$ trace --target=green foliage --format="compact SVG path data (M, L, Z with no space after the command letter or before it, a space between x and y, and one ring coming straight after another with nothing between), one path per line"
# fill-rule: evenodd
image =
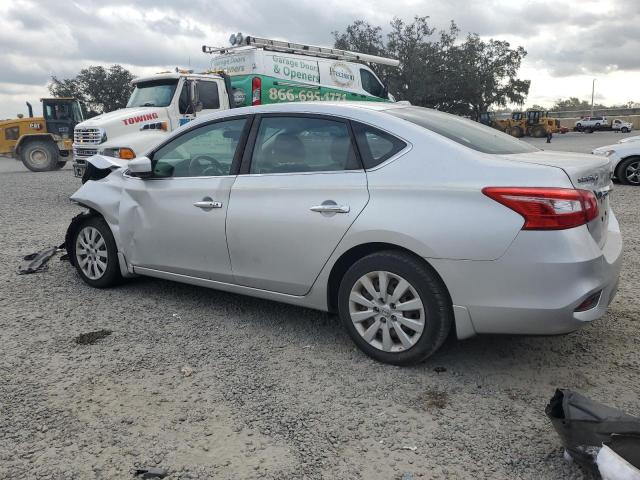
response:
M134 77L131 72L119 65L113 65L107 69L101 66L91 66L81 70L76 77L69 79L59 79L53 75L48 87L51 94L56 97L65 96L77 98L82 102L89 116L93 116L125 107L132 90L131 81Z
M344 32L333 32L336 48L351 50L377 55L393 57L400 60L399 68L372 65L372 69L388 84L390 92L399 100L407 100L414 104L477 118L491 106L503 107L510 103L523 104L531 83L516 77L526 52L522 47L512 48L508 42L490 39L485 41L475 34L470 34L461 42L457 41L461 32L453 21L447 29L438 31L430 26L426 16L416 16L411 23L395 18L390 22L391 30L384 41L381 27L359 20L348 26Z

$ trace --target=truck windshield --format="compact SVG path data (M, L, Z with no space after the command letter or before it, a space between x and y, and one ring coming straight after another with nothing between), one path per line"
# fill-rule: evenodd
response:
M472 149L489 154L510 154L529 153L539 150L525 142L512 137L495 129L458 116L420 107L387 108L386 113L410 122Z
M136 107L165 107L170 104L175 92L178 83L178 79L168 79L164 80L156 80L137 83L133 92L127 104L127 108Z

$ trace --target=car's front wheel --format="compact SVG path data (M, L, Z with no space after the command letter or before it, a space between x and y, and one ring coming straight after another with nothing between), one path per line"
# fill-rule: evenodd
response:
M630 130L626 127L622 127L621 130L622 133L628 133L629 131Z
M451 303L445 286L437 274L417 259L403 252L384 251L369 255L355 262L344 275L339 288L338 307L340 318L357 346L372 358L385 363L404 365L420 362L434 353L446 339L453 322Z
M117 255L117 250L114 238L109 227L101 217L90 217L77 228L73 237L71 254L77 271L85 282L94 288L106 288L117 284L122 280Z

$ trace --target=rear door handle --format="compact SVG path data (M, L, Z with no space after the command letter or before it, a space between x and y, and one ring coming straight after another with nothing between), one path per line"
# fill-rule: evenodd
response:
M310 207L310 210L314 212L327 213L350 213L350 206L346 205L328 204L324 204Z
M193 205L196 207L207 210L209 209L218 208L222 208L222 203L217 201L209 200L202 200L204 201L195 202Z

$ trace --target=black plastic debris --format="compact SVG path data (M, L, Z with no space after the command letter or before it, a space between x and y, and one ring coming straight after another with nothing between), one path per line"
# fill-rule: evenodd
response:
M150 479L163 478L168 475L168 470L163 468L155 467L144 468L136 469L134 475L143 479Z
M17 273L21 275L41 272L48 269L48 262L58 251L62 251L64 249L64 245L56 247L54 246L46 248L34 253L24 256L22 261L17 270Z
M104 338L111 335L112 331L104 329L99 330L81 334L77 336L74 340L76 344L83 345L91 345Z
M595 469L595 462L599 452L603 445L616 445L616 451L622 458L629 449L633 450L633 442L640 440L640 418L629 415L620 410L603 405L568 389L557 389L554 395L545 409L545 413L549 417L567 452L575 461L587 468ZM635 443L636 450L640 443Z

